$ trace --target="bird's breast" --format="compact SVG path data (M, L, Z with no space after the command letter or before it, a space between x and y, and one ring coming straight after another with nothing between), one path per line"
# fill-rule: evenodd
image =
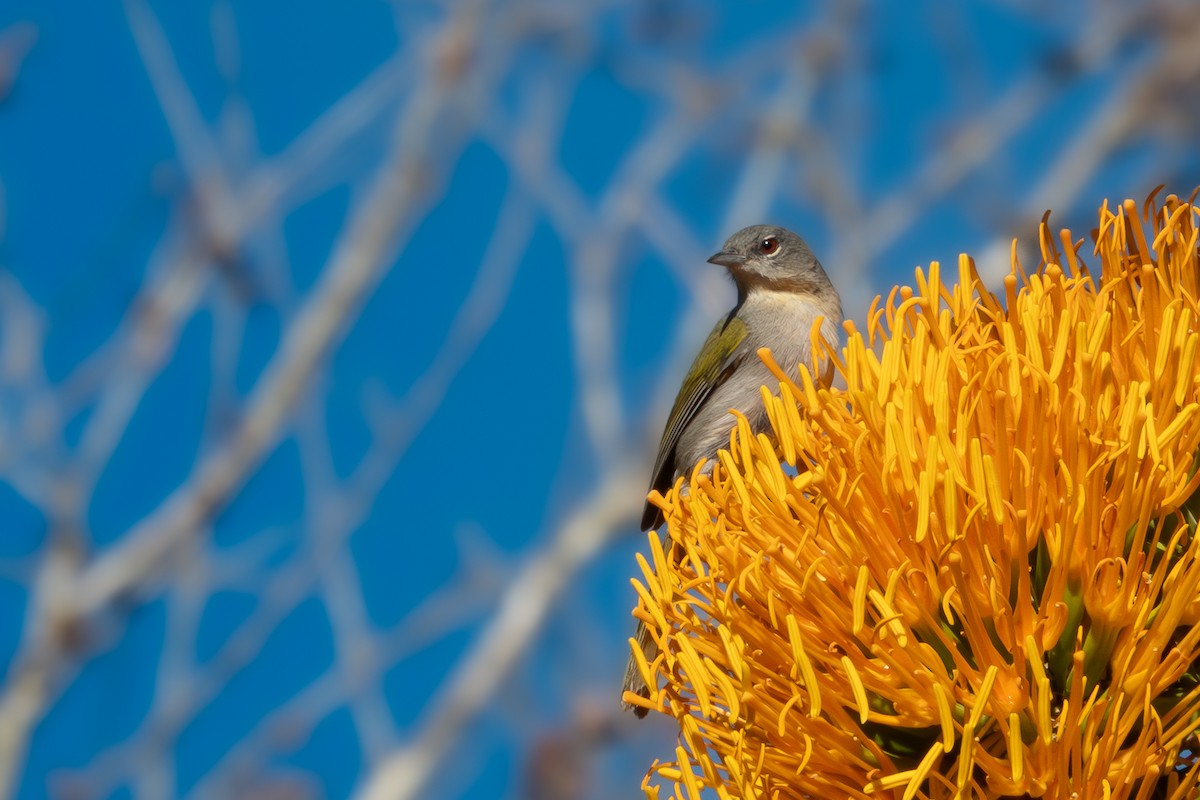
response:
M840 306L834 293L831 301L818 295L768 290L751 293L740 313L747 325L748 333L745 343L752 353L763 347L770 349L777 364L791 374L795 373L798 364L804 362L812 368L811 350L812 330L819 316L822 320L822 335L835 347L838 343L838 333L842 319Z
M818 317L824 317L822 334L835 343L841 318L840 308L826 308L817 298L792 292L763 290L751 294L737 313L747 326L747 335L740 347L742 358L738 367L721 386L716 388L681 435L678 447L676 464L691 465L703 458L714 459L717 450L727 448L734 421L729 410L734 409L746 416L752 429L757 432L765 429L767 422L760 389L765 385L775 390L778 382L756 353L762 347L768 348L777 364L794 377L801 362L813 367L811 352L812 329Z

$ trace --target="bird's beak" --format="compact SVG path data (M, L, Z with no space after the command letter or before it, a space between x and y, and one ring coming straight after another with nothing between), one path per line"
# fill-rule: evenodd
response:
M740 266L744 264L745 260L744 256L729 250L721 250L706 260L710 263L730 268Z

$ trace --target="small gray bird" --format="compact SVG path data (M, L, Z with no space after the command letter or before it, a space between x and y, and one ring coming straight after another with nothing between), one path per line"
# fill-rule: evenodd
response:
M762 347L769 348L777 364L794 373L800 362L812 367L811 332L818 317L822 317L821 334L830 344L837 344L842 317L840 298L822 266L802 238L782 227L759 225L738 230L708 262L728 268L737 288L737 305L715 325L685 377L663 432L652 474L651 489L666 492L680 474L687 475L702 458L708 460L705 470L711 470L718 450L728 447L730 432L737 421L730 410L741 411L757 434L769 426L759 389L776 381L756 353ZM632 655L626 669L623 689L648 698L650 694ZM657 647L640 621L635 638L649 663L656 657ZM647 501L642 521L642 530L656 528L664 522L661 510ZM639 717L646 716L646 708L626 704Z

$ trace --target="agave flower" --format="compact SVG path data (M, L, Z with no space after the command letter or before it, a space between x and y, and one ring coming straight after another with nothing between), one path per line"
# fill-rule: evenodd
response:
M742 419L711 477L698 471L658 501L668 517L665 545L652 534L636 611L661 646L658 659L641 665L650 685L662 685L652 705L679 721L676 762L655 764L647 778L647 796L746 798L1197 797L1200 775L1195 736L1200 720L1200 540L1195 536L1200 438L1200 273L1196 207L1171 195L1159 209L1151 196L1139 217L1136 203L1101 210L1094 251L1099 270L1088 270L1068 230L1057 241L1041 226L1042 267L1028 275L1014 257L1003 300L986 291L970 259L960 258L956 283L943 283L938 263L872 307L863 332L847 322L848 346L831 356L846 388L821 388L802 367L798 384L777 368L778 392L763 390L775 436L753 436Z

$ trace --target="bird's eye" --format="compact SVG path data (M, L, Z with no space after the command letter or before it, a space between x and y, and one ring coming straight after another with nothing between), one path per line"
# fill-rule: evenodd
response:
M758 248L760 253L764 255L773 255L779 250L779 243L776 237L766 237L760 241Z

